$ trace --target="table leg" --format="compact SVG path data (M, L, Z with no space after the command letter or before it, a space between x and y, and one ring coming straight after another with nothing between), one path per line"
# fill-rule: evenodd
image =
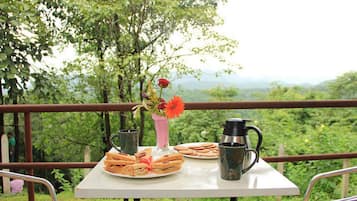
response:
M124 198L123 201L129 201L129 199L128 198Z
M232 197L231 196L230 201L237 201L239 199L236 197Z
M134 201L140 201L140 198L134 198Z

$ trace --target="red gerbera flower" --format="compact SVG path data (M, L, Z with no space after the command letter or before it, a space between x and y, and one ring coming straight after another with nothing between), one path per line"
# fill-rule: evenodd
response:
M166 105L165 111L167 118L174 118L180 116L182 112L183 114L184 108L184 104L182 99L178 96L174 96Z

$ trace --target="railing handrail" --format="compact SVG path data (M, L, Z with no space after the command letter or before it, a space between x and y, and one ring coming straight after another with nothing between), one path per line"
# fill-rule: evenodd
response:
M56 169L79 168L93 168L98 162L13 162L11 163L0 163L0 169L30 169L34 168L39 169ZM281 156L265 157L261 157L267 162L294 162L312 160L325 160L342 159L357 158L357 151L352 153L344 153L322 154L315 154L297 155Z
M357 99L346 99L342 100L341 99L337 100L309 100L287 101L247 101L225 102L185 102L185 110L212 110L235 109L277 109L300 108L320 108L327 107L325 108L334 107L357 107ZM94 103L92 104L27 104L5 105L0 105L0 113L27 112L87 112L110 111L131 111L134 106L139 103Z

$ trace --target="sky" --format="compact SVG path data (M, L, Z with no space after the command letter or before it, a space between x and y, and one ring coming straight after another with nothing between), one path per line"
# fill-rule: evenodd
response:
M226 4L219 8L219 13L225 21L224 25L219 30L223 34L239 41L239 46L233 60L244 68L237 73L241 76L254 79L265 79L295 83L307 83L316 84L322 81L333 79L349 71L357 71L357 0L229 0Z
M346 72L357 71L357 0L229 0L226 4L220 6L218 10L219 14L224 20L224 25L218 28L219 32L240 42L235 55L230 58L232 62L240 64L244 68L236 73L241 77L253 80L278 81L294 84L317 84L323 81L334 79ZM70 61L75 54L74 48L68 47L61 51L55 51L56 59L48 59L46 63L53 66L60 66L63 61ZM204 67L214 71L218 65L213 63L211 67L209 63Z

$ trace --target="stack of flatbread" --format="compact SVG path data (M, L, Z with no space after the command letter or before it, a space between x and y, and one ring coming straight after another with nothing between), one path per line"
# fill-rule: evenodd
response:
M175 150L184 155L194 156L203 157L218 157L219 153L219 151L218 147L216 143L196 143L198 144L193 144L188 146L182 145L176 145L174 148Z

